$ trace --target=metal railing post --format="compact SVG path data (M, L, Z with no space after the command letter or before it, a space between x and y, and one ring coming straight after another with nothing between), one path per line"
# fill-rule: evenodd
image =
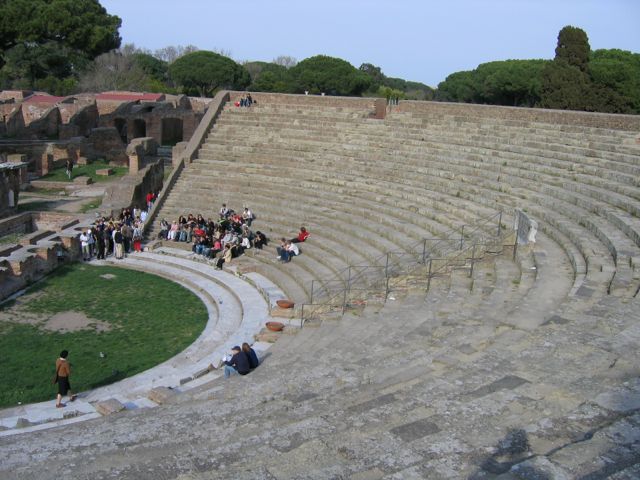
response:
M350 292L351 278L351 266L349 266L348 269L348 276L347 285L344 289L343 299L342 306L342 314L344 315L346 308L347 297L349 290Z
M390 292L389 285L390 278L387 275L385 285L385 304L387 300L387 298Z
M310 301L310 304L313 304L314 290L314 284L315 280L312 280L311 283Z
M476 250L476 246L475 242L472 249L471 266L470 271L469 278L472 278L474 269L475 256Z
M427 238L423 239L423 243L422 258L422 264L425 264L426 260L426 252Z
M427 290L428 292L430 288L432 269L432 263L433 259L429 259L428 279L427 282Z
M461 231L460 244L459 250L460 249L461 251L463 247L464 235L464 229L465 225L462 225Z
M388 278L389 274L388 275L389 262L389 258L390 252L388 252L386 253L385 270L385 278Z
M517 250L518 244L518 231L516 231L515 240L513 250L513 261L517 260L516 259Z

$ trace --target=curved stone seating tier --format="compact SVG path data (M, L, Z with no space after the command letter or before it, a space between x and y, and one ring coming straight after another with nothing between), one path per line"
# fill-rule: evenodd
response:
M487 142L484 137L484 147L478 142L474 143L463 137L442 140L436 137L425 138L424 131L410 139L399 127L385 142L365 136L363 141L358 141L362 134L348 136L349 154L359 151L365 151L368 158L377 158L377 151L371 151L372 146L389 150L409 156L415 156L417 148L422 155L426 149L433 149L445 155L452 148L470 158L473 152L478 152L477 161L495 162L502 167L513 166L520 169L544 169L544 165L549 165L546 171L557 177L566 177L569 181L583 172L595 176L609 175L613 180L638 185L637 174L639 170L637 166L602 161L579 157L570 161L559 159L557 153L550 157L543 156L544 150L528 149L523 152L521 148L513 148L499 142ZM275 137L268 135L260 136L256 135L256 139L269 139L265 146L269 147L276 143L288 143L295 147L304 141L307 130L301 129L297 132L292 134L287 142L280 136ZM239 134L237 138L227 135L228 139L224 138L227 132L221 128L216 133L217 144L233 146L232 151L242 146L250 138ZM340 145L341 141L329 143L326 132L318 132L313 138L317 141L323 141L329 144L323 150L324 155L335 144ZM519 158L531 160L527 155L535 157L536 162L519 162L511 166L508 161ZM614 173L618 165L623 172ZM334 140L340 140L339 132ZM276 124L273 128L279 128Z
M433 138L453 138L460 142L493 142L508 148L533 147L542 152L552 153L562 159L567 155L575 155L584 157L584 161L591 162L595 159L605 159L609 162L618 160L624 168L633 167L639 147L620 143L633 138L633 134L625 132L625 137L611 140L611 136L615 136L617 131L605 130L599 138L594 135L589 137L589 142L585 144L584 133L576 134L578 138L572 138L567 132L556 129L548 131L543 135L537 135L535 130L497 124L479 127L475 124L468 122L451 122L443 124L439 121L426 123L419 126L412 125L390 115L384 124L368 119L357 122L342 122L336 118L334 123L328 121L314 122L309 115L305 116L292 114L284 111L279 115L264 113L259 109L252 113L239 115L232 111L226 114L229 122L217 127L222 132L250 126L258 130L264 130L266 135L277 138L293 130L298 130L301 134L321 131L328 133L335 133L336 139L346 139L353 140L366 133L381 133L386 136L389 131L407 140L420 141L427 141Z
M555 164L565 168L556 174L561 174L568 171L569 174L574 175L584 169L586 165L598 165L600 171L594 172L598 174L607 173L613 168L615 171L616 162L605 161L606 170L602 168L603 164L602 160L597 159L593 159L589 156L581 156L571 157L573 161L569 162L562 160L563 156L549 149L548 140L538 145L543 148L533 149L530 148L523 153L528 154L532 154L537 157L537 163L545 158L543 156L544 152L548 150L553 156L549 158ZM386 141L389 145L400 140L405 144L410 143L414 145L420 146L424 149L426 140L428 142L425 146L431 146L431 141L435 141L437 145L438 137L431 137L425 138L425 133L429 133L429 130L423 129L412 135L408 135L404 128L398 127L393 130L393 135L387 135ZM499 146L492 149L494 155L499 151L502 155L504 151L509 152L509 145L513 140L500 139L497 141L488 143L491 146ZM451 132L447 132L447 136L456 135L454 144L459 145L469 144L475 146L474 142L470 142L464 135L458 135L456 131L452 130ZM349 143L352 144L357 141L357 137L363 129L368 131L375 127L368 124L364 124L357 129L353 134L349 134ZM271 129L276 131L275 138L279 138L286 130L281 129L294 128L290 123L286 124L276 124L272 125ZM633 177L638 171L637 163L629 165L620 165L626 172L631 175L630 182L634 181ZM335 138L338 140L345 136L343 132L345 131L349 132L354 131L353 127L346 126L335 132ZM308 129L313 129L314 125L305 125L305 129L298 129L298 135L304 135ZM478 141L487 143L487 138L491 138L491 134L486 134ZM224 133L225 129L230 127L220 126L220 133ZM233 122L237 121L237 115L230 115ZM395 148L403 148L403 145L396 145ZM334 132L324 132L325 138L327 133L332 133ZM258 128L249 123L252 128ZM527 168L526 164L520 168ZM375 129L379 132L379 126ZM637 184L637 174L635 181ZM512 153L518 153L517 150ZM580 152L581 155L586 152ZM631 160L633 163L633 156Z
M585 243L585 238L581 238L586 235L588 240L588 236L586 233L582 234L575 234L575 233L571 236L576 239L576 242L580 245L589 245L589 243ZM588 257L588 258L592 259L594 254L590 252L592 252L593 248L584 246L582 249ZM597 256L601 257L605 260L599 260L600 262L605 261L607 256L605 251L602 248L597 254ZM452 181L446 181L444 186L451 185ZM552 224L563 225L554 220L552 219ZM597 246L598 242L594 240L594 242L590 242ZM273 180L266 183L272 183L277 180ZM578 260L576 263L583 263ZM609 272L611 272L611 268L608 268ZM579 270L578 273L582 273ZM594 274L596 273L594 269ZM267 188L266 186L263 188ZM607 283L606 281L603 283ZM595 270L595 264L594 267Z
M580 153L589 158L601 158L610 157L614 160L629 161L637 153L637 147L630 141L635 137L631 132L624 132L621 136L619 131L598 129L595 133L577 132L570 132L557 129L539 129L535 127L519 127L498 122L488 123L479 126L477 122L467 121L449 121L445 119L427 121L418 126L406 124L405 119L394 114L390 114L384 122L392 128L398 130L402 129L404 135L416 137L425 133L448 136L454 133L461 138L485 141L490 140L496 140L508 145L543 146L543 150L553 151L566 154Z
M304 209L302 220L314 233L312 239L320 239L320 250L326 245L325 238L336 230L334 245L330 245L319 258L319 262L330 263L344 251L354 247L354 241L362 227L362 219L371 220L371 224L379 227L380 222L379 209L372 201L369 208L356 211L351 222L343 222L344 213L337 214L334 212L345 212L345 208L339 205L331 209L323 222L319 221L311 205ZM278 181L268 181L263 185L256 185L254 178L251 191L257 191L264 195L252 194L252 204L264 205L265 211L258 210L258 220L253 228L263 230L275 240L272 230L279 237L283 231L296 232L299 225L298 220L290 222L288 226L283 226L282 222L288 219L291 206L300 203L300 198L309 197L310 192L317 192L317 189L302 188L299 193L299 197L288 198L292 189ZM183 207L172 208L174 201L179 205L190 205L189 211L201 211L199 207L211 208L210 202L202 205L202 199L209 199L212 191L227 201L229 205L241 205L247 201L246 189L240 188L230 191L229 187L234 185L235 173L225 175L223 184L218 185L214 174L207 180L204 172L195 175L196 179L184 183L188 186L188 192L177 187L167 201L162 216L172 218L184 213ZM433 233L422 230L417 232L414 237L407 237L406 232L399 221L391 216L388 224L389 232L405 231L391 243L386 244L371 255L370 259L380 261L380 257L386 250L402 251L404 247L411 245L425 237L433 237ZM365 243L377 238L380 242L380 230L374 229L365 231L359 237ZM294 263L307 263L305 258L316 255L317 249L303 245L303 255ZM317 274L323 270L317 266L307 269L316 276L305 280L305 287L309 286L312 279L319 280L331 278ZM348 265L361 264L351 258L341 265L335 263L335 269L345 269ZM322 212L333 206L329 200L322 200ZM245 177L240 175L237 180L244 183ZM391 214L396 214L400 205ZM370 246L363 251L371 250Z
M615 239L615 242L610 241L604 237L607 235L602 232L609 231L609 227L601 228L594 227L595 222L591 222L590 228L595 231L596 235L602 240L604 240L605 244L616 261L618 257L617 251L621 251L626 252L632 254L627 258L623 259L621 263L621 267L623 270L625 265L631 263L629 259L635 257L634 250L626 247L630 247L629 242L625 242L624 238L619 236L619 237ZM634 228L629 226L629 224L626 224L626 233L631 233L631 236L634 242L637 237L637 233ZM624 199L618 198L618 204L624 205ZM619 216L616 220L617 224L623 223ZM623 274L622 277L628 279L629 275L627 271L627 274ZM265 147L263 144L256 148L261 150ZM510 178L508 176L505 183L512 183L514 182L509 182ZM207 147L204 148L203 155L207 155L206 150ZM615 245L616 243L623 248L616 248ZM234 145L233 149L239 148L238 145ZM622 218L630 219L630 217L626 216ZM636 206L631 205L632 209ZM248 138L246 134L244 138ZM632 272L630 276L633 276ZM621 278L620 274L618 278ZM241 141L243 139L238 139ZM549 192L547 188L547 193ZM630 222L633 223L633 220ZM630 289L633 290L633 287Z
M585 178L585 175L568 172L570 176L568 175L564 181L562 177L567 171L559 169L542 169L534 167L522 166L526 162L521 162L517 164L505 163L506 160L493 159L491 155L473 157L467 152L463 152L464 163L468 164L470 160L477 160L473 163L477 167L481 166L485 168L489 165L494 164L500 173L504 172L507 174L515 172L521 175L539 175L547 172L549 180L555 183L567 182L574 183L578 175L580 179ZM227 146L230 155L237 155L244 150L241 144L243 140L241 139ZM446 155L448 161L459 164L461 163L461 159L448 154L444 149L438 151L438 157ZM259 145L253 145L249 148L264 150L263 155L275 149L272 145L264 144ZM622 193L638 196L637 189L626 187L622 185ZM394 153L394 157L403 157L410 159L417 157L415 152L408 152L403 155L397 155L397 149ZM362 161L385 160L384 156L374 154L372 156L368 156ZM598 185L606 186L609 191L614 185L610 182L604 185L598 176L597 178ZM210 148L205 146L203 150L203 155L208 155L207 152L219 147ZM430 152L425 152L427 159L435 158L434 154ZM297 151L297 155L304 156L308 156L310 153ZM627 176L623 180L633 182L638 181ZM591 189L581 186L588 193ZM327 155L325 150L322 155ZM528 169L532 169L530 174ZM601 172L595 172L596 175Z

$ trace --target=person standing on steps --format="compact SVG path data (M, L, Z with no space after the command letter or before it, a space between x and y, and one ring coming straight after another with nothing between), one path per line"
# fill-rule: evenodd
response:
M73 161L71 158L68 158L66 162L66 173L70 181L72 179Z
M56 400L56 408L61 408L65 406L61 399L68 394L69 400L73 402L76 398L72 393L69 379L71 371L71 365L67 360L68 354L68 350L64 350L60 353L60 357L56 361L56 374L53 382L58 384L58 392Z

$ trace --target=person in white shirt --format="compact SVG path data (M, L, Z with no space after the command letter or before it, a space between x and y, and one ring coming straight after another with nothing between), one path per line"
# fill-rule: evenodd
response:
M286 263L290 261L293 256L299 255L299 249L296 244L294 244L290 241L286 241L284 247L281 249L279 249L279 253L281 253L280 258L282 262Z
M82 254L83 256L83 260L86 261L90 259L90 255L89 238L91 234L90 230L88 230L85 235L84 231L80 236L79 239L81 243Z

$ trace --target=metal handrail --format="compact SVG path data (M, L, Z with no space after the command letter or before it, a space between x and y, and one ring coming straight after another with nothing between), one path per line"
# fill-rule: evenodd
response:
M434 238L424 238L402 251L389 251L374 260L375 265L349 265L330 278L311 281L310 301L301 305L301 327L305 320L305 308L313 307L314 313L322 307L341 307L343 314L345 310L349 294L353 291L370 291L374 285L365 283L362 287L355 284L364 278L367 271L384 269L384 277L378 280L384 280L385 301L388 296L390 287L390 278L404 274L409 274L422 266L428 265L429 271L427 275L427 291L430 287L431 278L441 270L451 267L453 262L463 257L466 263L468 259L467 254L471 253L471 262L470 275L472 275L474 263L480 259L479 255L482 251L477 251L478 246L486 245L486 234L479 237L470 247L464 248L469 242L466 238L471 238L491 221L498 219L496 234L489 237L497 240L501 237L503 212L499 211L484 218L474 225L471 231L464 231L466 225L461 226L459 235L454 237ZM399 257L413 257L417 258L405 267L414 267L405 269L400 261L392 265L390 261L392 256ZM317 302L319 292L315 293L318 283L328 297L321 302ZM446 263L433 272L433 264L434 260L442 260ZM440 257L432 256L443 243L445 248ZM332 294L328 287L333 283L338 283L341 287L336 289ZM446 242L455 242L455 247L446 248ZM431 245L427 251L427 245L428 241L436 241ZM359 269L355 277L352 272ZM448 233L457 231L452 229ZM340 303L333 303L340 299Z

